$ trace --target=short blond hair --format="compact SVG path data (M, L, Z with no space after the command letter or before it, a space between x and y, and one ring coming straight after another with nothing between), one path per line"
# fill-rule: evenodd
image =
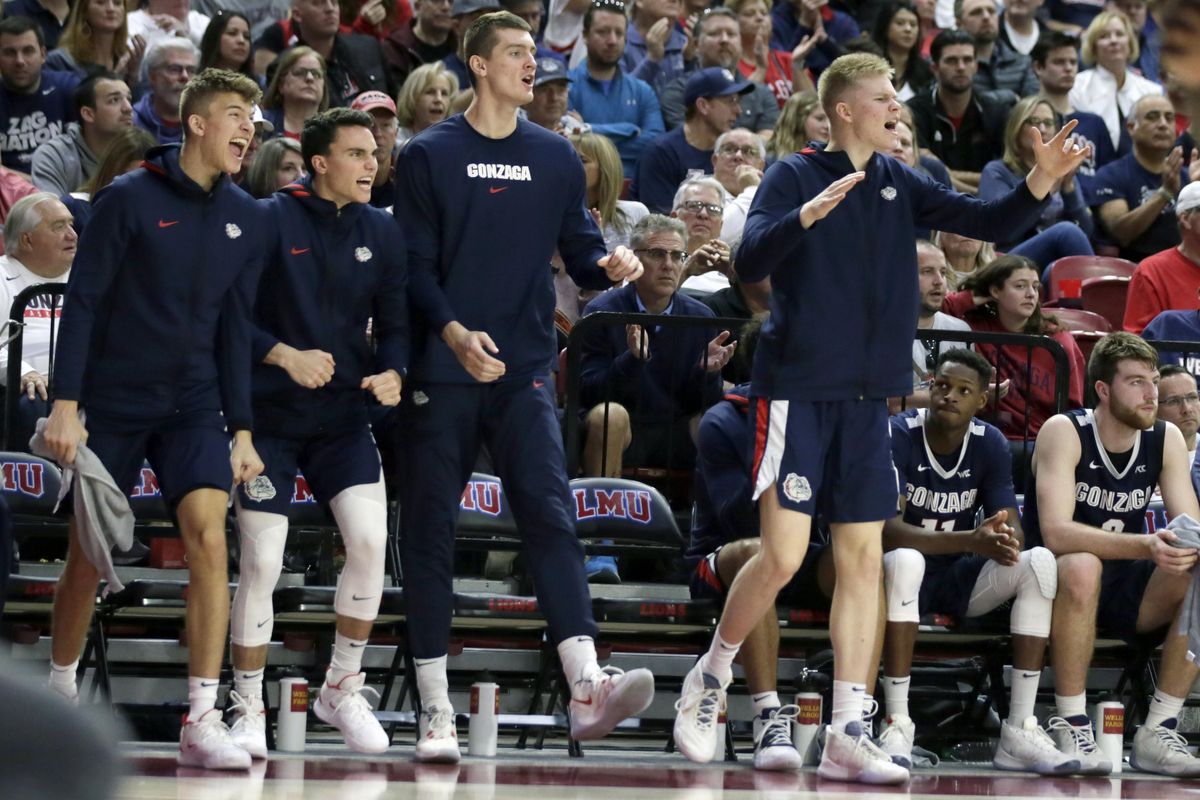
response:
M835 108L838 101L864 77L883 76L890 80L894 73L892 66L882 57L866 52L845 55L838 57L822 73L819 79L817 90L820 104L832 121L835 116Z
M1096 64L1096 44L1106 26L1115 19L1121 22L1127 34L1129 42L1129 56L1127 60L1127 65L1131 65L1137 62L1140 51L1138 34L1134 30L1130 19L1119 11L1102 11L1089 24L1082 37L1081 54L1083 63L1090 67Z

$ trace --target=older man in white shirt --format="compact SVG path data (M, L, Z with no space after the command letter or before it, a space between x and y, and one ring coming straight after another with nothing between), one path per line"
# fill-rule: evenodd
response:
M41 284L67 282L78 242L70 210L51 193L38 192L23 198L13 205L4 224L5 255L0 256L0 306L7 319L16 297L27 288ZM47 414L49 367L51 355L51 331L61 313L62 299L48 294L38 294L27 301L21 319L23 326L19 391L23 394L18 419L20 442L27 442L37 418ZM0 382L8 386L8 346L0 350Z

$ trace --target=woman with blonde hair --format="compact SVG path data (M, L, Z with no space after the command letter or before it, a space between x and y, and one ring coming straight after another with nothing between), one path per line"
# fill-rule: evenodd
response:
M1001 250L1010 251L1042 234L1038 253L1022 252L1026 256L1043 265L1065 255L1093 254L1089 239L1094 230L1093 220L1073 171L1063 178L1056 189L1050 193L1041 217L1036 225L1010 241L998 243ZM1039 131L1045 140L1052 137L1060 127L1056 112L1045 97L1031 96L1019 100L1010 112L1004 134L1004 156L986 164L981 173L979 195L980 200L991 200L1004 196L1024 180L1034 162L1030 127Z
M775 133L767 143L768 161L772 162L798 151L810 142L828 142L830 127L829 119L821 105L815 91L803 91L791 95L785 103L776 124Z
M122 0L78 0L69 14L57 47L46 56L45 69L74 73L84 78L90 68L99 67L122 75L131 86L138 84L140 65L146 50L146 42L141 36L129 37L126 8Z
M641 202L620 199L624 184L624 173L619 153L611 140L600 134L587 132L572 134L568 138L579 155L585 171L586 204L597 219L609 253L619 245L630 246L630 234L635 224L650 213ZM556 317L561 317L562 328L565 334L580 315L584 307L598 292L581 290L570 278L556 253L552 263L556 270L554 278L556 293Z
M439 61L418 67L409 74L397 97L397 118L400 126L396 142L401 146L422 131L445 119L452 113L451 102L459 88L457 77Z
M1097 114L1104 120L1114 147L1120 155L1128 152L1133 145L1122 123L1131 114L1134 104L1144 96L1163 93L1162 87L1154 81L1133 72L1129 66L1137 60L1139 53L1138 36L1127 16L1117 11L1103 11L1096 16L1083 34L1082 63L1091 68L1078 72L1067 102L1077 110Z
M327 109L329 105L329 94L326 82L326 62L319 53L307 46L298 46L288 50L280 56L273 76L263 97L262 106L264 118L272 124L276 135L298 140L306 119Z

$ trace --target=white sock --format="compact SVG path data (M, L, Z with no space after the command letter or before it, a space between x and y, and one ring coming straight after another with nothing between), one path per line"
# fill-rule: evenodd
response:
M566 677L572 688L577 682L589 679L601 672L598 662L594 639L589 636L571 636L558 643L556 648Z
M345 678L357 675L361 672L362 657L367 640L356 640L337 632L335 636L335 640L331 662L326 678L327 685L338 686Z
M194 676L188 676L188 697L190 706L187 719L194 722L199 720L204 714L214 709L216 703L219 684L219 678L209 678Z
M752 699L755 715L759 716L764 710L782 707L777 691L771 691L752 695Z
M434 706L450 710L451 706L448 695L447 655L432 659L414 659L418 692L421 700L422 706L427 709Z
M702 672L712 675L724 684L732 679L732 665L742 643L729 643L722 639L719 632L714 634L710 648L701 658L700 663Z
M1055 694L1056 707L1059 715L1070 722L1073 717L1086 717L1086 693L1080 693L1076 695L1067 696Z
M863 713L863 697L866 689L865 684L834 680L833 685L833 692L831 726L836 732L844 732L847 724L851 722L862 723Z
M1156 691L1151 702L1144 724L1148 727L1160 726L1165 722L1176 719L1185 702L1185 698L1170 696L1161 691ZM1175 728L1174 724L1166 727Z
M235 667L233 671L234 677L234 690L245 699L263 699L263 683L264 669L242 670Z
M73 699L79 695L76 682L79 659L68 665L58 665L51 659L48 686L57 693L68 699Z
M911 684L911 675L906 675L902 677L885 676L883 680L886 716L889 718L897 716L910 716L908 703Z
M1025 719L1033 715L1040 678L1040 670L1034 671L1020 669L1014 666L1011 671L1010 712L1008 716L1008 722L1010 726L1019 727Z

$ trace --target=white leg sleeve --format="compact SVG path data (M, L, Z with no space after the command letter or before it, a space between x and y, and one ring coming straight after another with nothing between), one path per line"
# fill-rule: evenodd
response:
M977 580L967 610L967 617L981 616L994 609L1007 600L1014 599L1010 620L1010 630L1014 634L1045 638L1049 635L1053 602L1057 587L1057 568L1053 554L1044 547L1035 547L1020 554L1018 565L1006 567L990 560L986 563Z
M920 618L918 598L925 571L925 561L923 556L918 550L907 548L900 548L884 553L883 563L888 622L918 623Z
M387 523L386 494L382 474L377 483L352 486L342 491L331 500L330 507L340 530L346 549L346 560L335 595L335 610L339 615L362 620L374 620L378 614L384 583Z
M249 647L264 645L270 642L273 626L273 613L272 596L282 569L282 562L288 529L288 518L282 515L244 509L238 504L236 509L241 549L239 577L231 612L231 639L234 644Z

